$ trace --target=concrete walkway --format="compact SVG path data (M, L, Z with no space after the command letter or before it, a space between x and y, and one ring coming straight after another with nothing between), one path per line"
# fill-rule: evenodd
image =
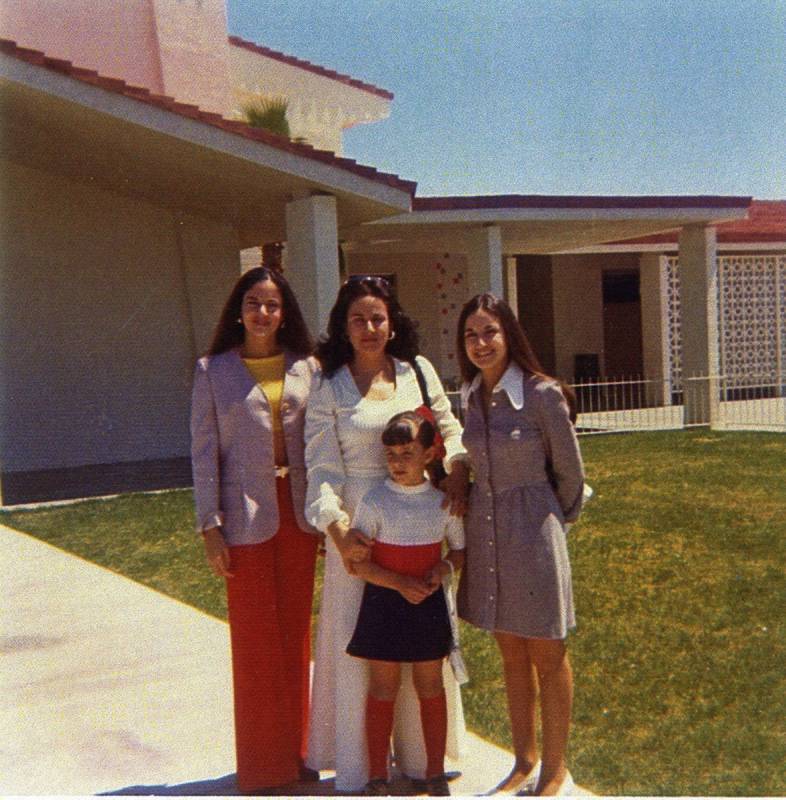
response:
M231 795L235 793L229 638L226 624L193 608L22 533L0 526L3 585L0 623L0 795L89 795L102 794L179 795ZM455 795L477 795L497 783L509 769L513 757L507 752L470 734L462 762L447 766L463 773L450 784ZM321 782L302 787L305 794L326 795L334 793L330 774L323 772Z

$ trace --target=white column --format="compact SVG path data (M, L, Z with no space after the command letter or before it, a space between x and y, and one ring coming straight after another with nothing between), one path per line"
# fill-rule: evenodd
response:
M507 256L505 259L505 299L517 319L519 314L518 305L517 276L517 260L515 256Z
M665 257L657 253L644 253L640 258L640 285L642 328L643 362L645 379L653 382L646 384L646 402L658 405L670 405L671 387L669 341L668 298L668 283Z
M467 232L465 238L468 266L468 292L470 297L483 292L490 292L500 298L504 297L504 288L505 284L503 268L502 237L500 226L490 225Z
M296 295L306 321L313 335L317 336L326 331L330 310L336 298L340 283L339 274L336 200L334 196L320 195L290 201L286 207L287 246L286 251L286 276Z
M704 225L688 225L681 230L679 240L680 295L682 342L682 373L686 424L715 424L718 420L718 390L719 354L717 292L718 288L715 229Z

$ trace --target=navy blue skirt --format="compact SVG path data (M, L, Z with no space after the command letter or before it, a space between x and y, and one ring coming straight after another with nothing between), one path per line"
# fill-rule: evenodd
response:
M419 604L412 604L397 591L367 583L365 587L355 630L346 652L353 656L365 659L400 662L411 662L437 660L447 656L451 649L452 637L444 591L441 587Z

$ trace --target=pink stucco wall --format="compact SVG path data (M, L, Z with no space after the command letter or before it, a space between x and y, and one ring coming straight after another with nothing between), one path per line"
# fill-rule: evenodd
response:
M225 0L152 0L154 10L163 81L166 93L181 101L193 103L206 110L227 115L232 108L227 59L228 43Z
M164 90L152 0L29 0L23 2L5 1L0 5L0 33L5 38L13 39L20 45L44 51L48 55L67 59L78 65L96 70L108 76L121 78L132 84L144 86L160 94Z
M80 66L97 70L106 76L121 78L130 83L198 105L204 109L226 114L232 107L227 61L228 41L227 37L225 0L27 0L23 2L0 0L0 35L14 40L20 45L43 51L48 55L67 59Z
M286 58L276 59L229 43L227 32L226 0L0 0L0 36L29 47L122 80L226 116L231 116L249 91L287 95L290 103L289 114L293 132L320 147L340 152L342 130L352 125L384 118L389 112L390 97L353 86L351 80L335 80L312 69L303 69Z

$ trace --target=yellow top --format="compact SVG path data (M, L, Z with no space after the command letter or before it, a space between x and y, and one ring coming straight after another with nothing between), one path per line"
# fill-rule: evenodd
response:
M285 357L282 353L278 355L264 358L243 358L244 363L252 376L261 387L269 402L271 409L272 427L274 436L281 436L283 432L280 411L280 406L283 390L285 367Z

